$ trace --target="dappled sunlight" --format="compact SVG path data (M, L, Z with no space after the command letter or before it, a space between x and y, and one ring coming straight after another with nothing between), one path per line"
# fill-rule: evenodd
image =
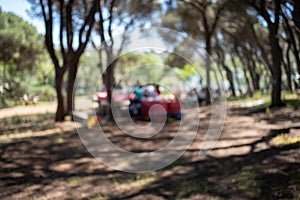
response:
M300 199L300 9L300 5L297 0L282 1L240 0L165 0L154 1L72 0L51 1L53 0L0 1L0 200L27 199L135 200L179 200L186 199L193 200L206 199L211 200Z
M28 198L62 198L66 196L75 198L124 199L136 198L149 196L149 198L162 199L171 197L182 198L188 197L192 199L202 198L223 199L227 197L233 197L237 194L242 198L260 197L261 193L273 191L267 184L272 184L278 193L286 194L285 187L290 185L294 188L288 191L288 195L297 195L297 187L299 190L299 169L296 167L299 161L298 143L293 144L297 146L282 146L278 148L273 147L272 140L278 137L283 132L295 135L297 128L285 129L268 129L268 122L260 119L264 116L259 113L249 116L242 116L233 109L227 117L223 133L217 143L205 158L199 158L199 150L210 121L210 107L200 107L200 114L201 120L198 135L194 142L183 155L183 156L167 167L158 171L139 174L130 174L116 171L102 163L87 152L74 129L65 131L70 126L70 122L57 123L55 131L48 135L32 136L39 133L32 132L30 136L19 138L15 138L9 141L1 141L1 167L0 176L2 180L0 186L11 189L4 191L0 191L1 196L15 198L23 197ZM179 122L175 122L166 125L160 133L149 139L139 139L126 136L117 127L108 125L104 127L107 136L115 145L133 152L149 151L164 146L175 136ZM277 173L284 173L283 179L285 186L273 181L278 179ZM287 123L283 123L281 128L286 128Z

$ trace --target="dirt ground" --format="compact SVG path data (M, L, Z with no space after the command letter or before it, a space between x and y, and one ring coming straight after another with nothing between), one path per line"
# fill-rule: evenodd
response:
M15 110L0 111L0 114L6 113L5 117L0 117L1 130L0 135L0 199L106 199L266 199L300 199L300 144L298 139L300 135L300 108L292 106L273 110L243 109L238 109L235 104L229 104L224 128L220 138L214 147L205 158L199 158L199 150L210 122L210 116L209 107L200 107L200 113L201 122L199 132L194 142L190 147L180 158L170 165L157 171L138 174L134 174L117 171L103 164L89 154L82 144L76 131L71 122L55 124L50 119L39 121L42 116L24 122L20 118L21 127L8 128L9 118L13 118ZM172 123L168 123L161 133L150 139L142 139L134 138L124 135L116 126L104 126L105 130L109 139L121 148L131 151L147 151L161 147L167 144L174 138L179 122L177 121Z

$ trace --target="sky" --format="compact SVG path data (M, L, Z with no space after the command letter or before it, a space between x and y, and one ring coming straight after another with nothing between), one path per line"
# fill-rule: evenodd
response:
M3 11L7 12L11 12L20 17L31 24L36 27L37 31L42 34L45 34L44 23L42 19L37 19L36 17L32 17L28 15L27 11L30 11L30 4L25 0L0 0L0 6ZM130 44L129 48L132 49L137 49L148 47L151 49L153 48L157 50L157 48L162 49L166 49L165 45L161 40L154 32L155 31L149 31L153 33L152 34L151 39L147 38L139 38L139 34L138 31L133 31L130 35L135 41L134 43ZM54 43L57 44L59 43L58 36L58 27L54 27ZM122 35L119 35L123 32L122 31L116 30L115 38L113 39L117 40L120 39ZM75 42L77 41L76 39Z
M20 17L31 24L36 27L38 32L40 33L44 33L44 25L42 21L35 18L30 17L25 11L30 9L30 4L25 0L0 0L0 6L3 11L7 12L11 12Z
M1 9L5 12L10 12L22 18L26 21L35 26L38 32L42 34L44 34L45 33L44 24L43 20L41 19L34 18L28 15L27 11L30 11L30 4L25 0L0 0L0 5ZM130 38L132 38L133 43L129 43L131 44L126 48L128 52L132 51L135 52L144 51L145 49L149 49L157 51L162 51L168 49L164 43L154 30L150 29L146 32L152 37L141 37L139 31L134 31L130 34ZM114 37L116 43L118 43L118 41L121 37L120 32ZM54 42L56 44L58 44L58 34L54 33ZM54 29L54 32L55 32L57 32L57 29ZM183 36L179 37L180 38ZM198 84L198 79L197 82Z
M0 0L0 6L3 11L7 12L11 12L20 17L31 24L36 27L37 31L42 34L44 34L45 33L44 24L43 20L41 19L34 18L28 15L26 11L30 11L30 4L25 0ZM59 43L58 38L58 27L55 26L54 29L54 43L57 44ZM118 33L116 35L120 34L121 32L118 31ZM148 41L149 42L151 43L152 42ZM76 39L75 42L77 41Z

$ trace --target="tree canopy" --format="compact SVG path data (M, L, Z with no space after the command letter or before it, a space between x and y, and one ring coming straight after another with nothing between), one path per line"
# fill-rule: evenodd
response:
M42 35L37 32L36 28L21 18L11 13L3 12L0 8L0 16L1 20L0 25L0 49L1 47L0 56L0 82L1 88L5 88L6 92L2 91L3 95L1 95L1 105L6 106L9 99L17 99L29 91L28 83L32 81L31 74L38 74L41 68L42 61L46 58L44 44L44 39Z
M113 85L115 78L115 65L119 62L125 62L124 59L117 59L124 43L114 41L114 35L122 33L125 42L131 29L142 27L160 26L170 28L192 38L206 50L208 56L206 60L206 86L210 89L210 79L218 79L217 77L225 77L230 94L234 96L243 95L252 95L256 92L271 93L273 106L282 106L281 95L282 88L293 92L299 87L299 81L295 78L300 72L300 28L299 5L293 0L260 1L256 0L233 0L194 0L139 1L95 0L69 1L47 0L28 0L32 6L33 16L43 19L45 26L45 38L41 37L34 28L20 18L9 13L1 12L0 33L0 45L3 49L0 54L1 65L5 66L2 71L14 70L16 74L23 69L34 70L41 54L41 45L44 40L56 74L54 79L58 101L56 120L63 120L65 115L70 114L74 101L74 84L81 58L90 41L99 53L99 74L104 74L102 78L105 85ZM189 71L184 60L169 53L164 62ZM176 35L171 36L162 36L173 48L180 51L185 41L177 42ZM186 53L193 53L195 49L189 48ZM109 65L105 72L103 70L105 65ZM54 33L58 28L57 39ZM122 45L117 48L117 43ZM211 80L215 83L219 80ZM4 79L9 76L5 75ZM66 83L67 87L63 87Z

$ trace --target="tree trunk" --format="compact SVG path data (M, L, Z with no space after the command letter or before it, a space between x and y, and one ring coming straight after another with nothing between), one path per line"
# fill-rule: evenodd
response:
M292 76L291 68L291 64L289 54L291 45L289 44L287 49L286 52L286 63L284 59L282 60L284 67L286 75L288 86L289 91L291 92L293 91L292 84L291 76Z
M247 87L247 94L251 97L253 97L254 92L253 85L250 81L248 77L246 68L245 67L247 66L247 62L243 59L243 57L240 52L237 48L238 47L235 47L235 51L238 56L239 60L241 61L243 65L243 69L244 75L246 81Z
M211 93L210 95L211 89L211 82L210 77L211 63L210 58L211 50L210 37L207 37L206 42L206 50L207 54L205 59L206 71L206 83L207 81L206 88L206 93L205 100L206 104L210 104L211 102Z
M115 81L114 74L115 62L113 62L106 68L105 75L105 83L107 91L107 97L108 105L107 112L108 116L107 120L110 122L114 123L115 122L113 116L111 106L113 106L112 101L113 101L112 97L113 87Z
M292 28L289 23L289 19L285 16L284 15L285 22L284 26L285 30L287 33L287 41L289 46L288 48L292 50L295 59L298 72L299 74L300 72L300 54L299 56L300 43L298 47L295 35L298 36L298 40L300 41L300 33L297 31L295 31L295 34ZM298 22L295 21L295 25L299 27L297 28L300 28L300 21ZM295 11L297 8L299 13L300 11L300 7L298 4L296 7L295 5ZM300 15L300 14L298 14L299 16L295 16L299 18L297 19L300 20ZM298 24L298 25L296 24L297 22Z
M216 80L216 82L218 89L216 92L217 92L217 95L221 95L222 90L221 89L221 88L217 74L217 71L215 69L211 69L211 70L213 73ZM209 92L211 96L210 100L213 100L214 96L214 92L215 91L211 90ZM222 76L221 72L220 75Z
M66 114L68 115L72 115L72 112L75 108L75 96L74 98L75 92L74 90L76 77L77 75L78 67L78 63L77 61L73 61L69 63L68 79L67 92L67 109Z
M57 109L55 119L55 121L64 121L65 113L65 104L63 92L63 83L64 71L60 70L56 70L55 79L55 85L57 96Z
M259 91L260 89L260 84L259 86L260 78L260 77L258 73L257 74L257 69L255 60L252 56L251 58L251 62L252 62L251 64L253 72L254 82L253 80L254 84L253 82L254 89L255 91Z
M293 16L293 20L298 29L300 29L300 5L298 0L294 0L294 5ZM300 50L300 35L299 31L297 31L298 39L298 44ZM298 73L300 73L300 65L297 66ZM299 58L299 55L298 56Z
M224 64L223 63L223 68L224 68L226 72L226 76L229 82L230 86L230 88L232 96L236 97L234 96L236 96L235 90L235 86L234 84L232 71L229 69L229 67Z
M255 66L253 66L253 62L256 62L254 61L253 61L251 57L247 57L247 63L248 71L249 71L252 82L252 86L254 90L254 91L258 91L259 89L259 81L258 76L255 70Z
M231 60L234 68L234 72L235 76L234 76L236 80L237 86L238 84L238 89L240 93L240 95L243 95L243 93L241 89L241 84L239 79L238 76L237 66L235 61L233 57L234 56L231 56Z
M270 92L270 75L266 75L264 78L265 87L264 90L265 88L265 93L269 94Z
M279 107L284 105L282 101L281 100L281 94L282 74L281 66L282 60L282 51L278 41L277 32L274 28L273 26L269 25L269 32L270 30L269 36L271 48L272 58L272 67L271 71L272 77L272 87L271 98L272 102L271 107Z
M243 69L244 75L247 85L247 95L248 93L250 97L253 97L253 93L254 93L253 89L252 84L251 84L247 74L247 71L244 67Z

